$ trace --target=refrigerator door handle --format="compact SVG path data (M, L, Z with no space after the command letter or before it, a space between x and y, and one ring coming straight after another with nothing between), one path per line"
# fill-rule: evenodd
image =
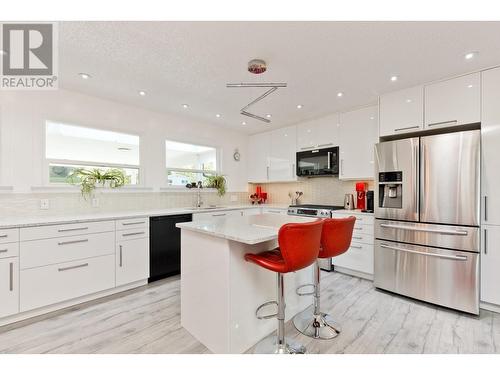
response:
M398 229L414 231L423 232L433 233L444 234L452 235L467 236L468 232L464 230L452 230L434 229L430 229L414 227L401 225L385 224L380 224L381 227L387 228Z
M393 250L410 253L426 256L428 256L446 259L462 261L466 261L468 259L467 256L461 255L457 255L453 256L440 254L431 253L427 253L414 250L406 249L381 243L380 247Z
M487 197L485 194L484 199L484 220L487 221L488 221L488 214L487 207L488 209L487 202Z

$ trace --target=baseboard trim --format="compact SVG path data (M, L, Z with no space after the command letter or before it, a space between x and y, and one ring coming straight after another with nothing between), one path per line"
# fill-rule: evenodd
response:
M491 311L496 313L500 313L500 306L498 305L493 304L485 302L480 302L480 307L481 309Z
M352 276L353 276L365 279L372 281L374 280L374 276L375 275L366 273L359 271L352 270L347 268L336 266L334 266L334 271Z

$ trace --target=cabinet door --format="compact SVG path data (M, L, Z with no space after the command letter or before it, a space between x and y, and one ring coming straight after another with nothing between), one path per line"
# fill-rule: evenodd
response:
M312 149L317 148L317 146L320 142L320 129L318 121L310 121L297 125L297 151L303 151Z
M322 148L338 146L339 142L339 138L338 134L339 130L339 114L335 114L329 116L323 117L317 121L317 133L318 137L317 142L318 142L317 147Z
M270 149L270 138L269 133L263 133L251 136L250 135L249 144L249 156L247 164L248 178L248 182L266 182L268 179L269 167L268 160Z
M339 147L340 157L340 162L339 179L374 179L374 146L378 140L378 106L371 106L365 108L340 114L340 120L339 135L340 143Z
M482 122L481 126L482 174L481 180L482 190L482 210L481 219L482 223L500 225L500 196L497 191L500 185L500 160L498 152L500 148L500 67L486 71L482 73Z
M430 129L476 123L481 121L480 104L481 91L480 84L480 72L429 85L425 87L425 128Z
M10 258L0 259L0 317L12 315L19 312L19 268L18 257L14 258Z
M118 286L146 279L149 277L149 238L140 238L136 239L118 242L116 252L116 285Z
M269 181L292 181L296 180L295 162L296 148L296 126L284 128L275 130L270 133L271 143L269 161Z
M423 86L418 86L384 95L380 97L380 136L387 136L396 134L400 134L418 131L423 129L424 117Z
M481 228L481 234L482 238L481 242L482 246L481 263L481 296L480 300L484 302L500 305L500 271L500 227L484 225Z

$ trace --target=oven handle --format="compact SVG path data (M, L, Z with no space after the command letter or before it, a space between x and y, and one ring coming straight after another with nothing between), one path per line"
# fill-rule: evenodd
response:
M327 168L330 169L331 169L331 162L332 152L328 152L327 155L327 160L328 158L327 162L328 162Z
M381 242L380 247L393 250L410 253L426 256L434 257L453 260L462 261L466 261L468 256L460 255L453 256L447 255L431 253L428 253L412 250L401 248L394 246L390 246L386 244L382 243Z
M433 229L429 229L412 227L400 225L386 224L380 224L381 227L388 228L407 230L414 231L422 232L435 233L442 234L455 235L464 236L468 235L468 232L464 230L451 230Z

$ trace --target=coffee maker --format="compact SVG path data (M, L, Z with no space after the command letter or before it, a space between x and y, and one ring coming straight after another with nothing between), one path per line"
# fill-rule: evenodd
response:
M357 209L364 210L366 209L366 193L368 186L368 184L364 182L357 182L356 185L357 198L356 207Z

